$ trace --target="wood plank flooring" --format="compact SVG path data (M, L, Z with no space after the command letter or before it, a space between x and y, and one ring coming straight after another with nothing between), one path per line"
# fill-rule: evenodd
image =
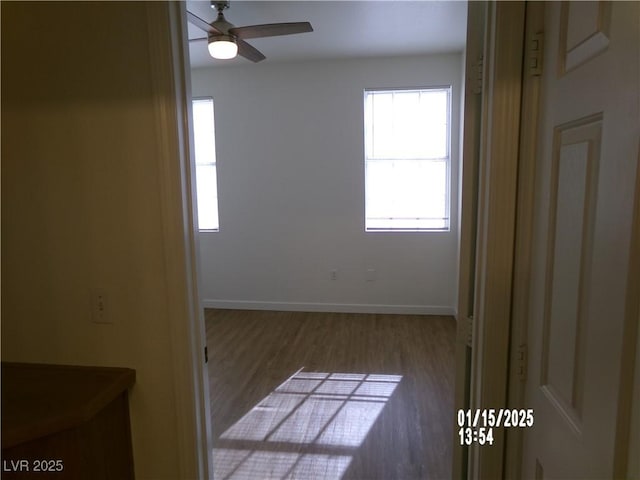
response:
M220 310L206 309L211 406L214 438L214 460L216 480L229 480L278 478L363 480L368 479L450 479L454 418L453 403L455 323L453 317Z

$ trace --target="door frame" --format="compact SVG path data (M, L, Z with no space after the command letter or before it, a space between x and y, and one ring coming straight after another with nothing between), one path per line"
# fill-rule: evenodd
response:
M539 118L539 109L541 89L541 70L535 73L527 72L527 60L523 64L522 99L517 187L516 226L512 302L512 316L509 363L508 408L513 409L527 408L525 395L528 334L529 297L534 209L534 200ZM519 428L506 431L505 460L505 478L517 479L521 478L524 431ZM544 34L544 21L545 3L527 1L525 16L525 58L528 53L527 48L537 34ZM543 37L537 37L539 51L538 62L543 62Z
M462 128L461 164L459 178L459 217L458 274L458 295L456 312L455 377L455 390L454 405L455 411L468 409L470 405L471 361L472 345L470 341L473 310L477 220L478 172L482 119L482 87L486 5L486 1L468 2L463 94L461 100L463 111L461 120ZM453 429L452 479L467 478L467 471L469 448L460 444L458 428Z
M171 351L173 362L172 378L176 405L176 421L180 478L213 478L213 446L210 416L208 373L205 358L206 336L203 307L198 288L200 275L195 184L195 163L193 153L193 129L191 125L191 85L189 63L186 11L185 2L150 2L146 4L151 76L153 85L153 99L159 147L158 151L160 199L162 212L162 240L165 254L164 263L168 293L167 304L171 335Z
M456 398L464 398L459 389L469 388L469 408L507 407L509 380L509 356L516 219L516 196L518 173L525 5L519 2L481 3L486 10L483 63L477 212L472 201L461 205L461 218L477 218L477 233L468 228L461 231L461 243L475 248L477 263L474 274L467 273L459 291L467 294L475 290L472 313L475 319L472 338L470 384L456 384ZM198 240L190 117L190 75L188 64L185 5L181 2L148 3L148 23L152 77L154 81L157 128L159 133L161 174L160 182L167 279L172 297L169 301L174 362L173 378L179 433L180 470L182 478L211 478L213 473L212 460L212 443L208 394L208 380L203 355L206 338L198 284L199 275ZM454 445L454 473L468 470L468 478L498 478L503 477L505 436L503 431L497 430L493 448L470 445L468 461L457 441Z
M620 381L616 427L613 474L615 478L637 478L640 473L640 463L635 458L637 453L632 449L640 445L640 432L637 428L640 423L640 406L634 396L640 394L640 141L639 139L638 158L638 167L636 168L635 193L631 239L629 270L628 274L621 358Z
M473 212L473 200L463 203L463 216L476 215L477 230L466 229L461 232L461 245L475 244L475 275L463 274L461 265L461 292L473 292L470 380L468 409L473 411L485 408L506 408L508 400L510 340L517 196L524 41L525 5L519 2L491 2L486 4L482 83L482 106L478 166L477 210ZM454 441L454 478L502 478L505 471L505 432L498 428L494 433L494 445L489 448L474 443L468 447L468 455L464 455L457 434ZM461 382L456 382L456 403L465 396L459 389L467 386ZM473 157L465 157L463 169L474 163ZM458 378L466 366L456 365ZM459 315L466 315L468 311L460 310ZM462 195L469 195L469 191L465 189ZM460 302L469 301L461 297Z

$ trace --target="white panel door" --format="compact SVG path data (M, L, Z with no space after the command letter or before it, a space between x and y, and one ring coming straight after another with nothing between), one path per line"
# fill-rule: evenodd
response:
M640 131L639 108L640 11L638 2L575 2L563 4L552 2L545 5L545 49L537 165L529 321L529 373L527 382L527 404L535 411L535 426L525 432L523 467L524 478L613 478L614 455L625 309Z

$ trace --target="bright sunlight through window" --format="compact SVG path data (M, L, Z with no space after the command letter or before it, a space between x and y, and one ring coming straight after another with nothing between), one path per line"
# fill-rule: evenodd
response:
M365 160L366 182L365 231L449 231L450 125L450 86L437 88L389 90L368 90L364 91L365 113Z
M214 110L213 99L209 98L193 99L193 117L196 172L197 205L198 209L198 223L200 231L219 231L217 183L215 144Z

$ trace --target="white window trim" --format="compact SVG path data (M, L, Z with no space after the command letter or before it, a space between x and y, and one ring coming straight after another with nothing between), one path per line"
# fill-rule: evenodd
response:
M198 216L198 229L199 233L215 233L220 231L219 201L219 189L216 183L216 193L217 209L216 213L218 228L201 228L199 224L199 213ZM197 178L198 166L213 166L216 171L216 181L217 179L217 152L213 161L205 163L198 163L197 158L195 163L196 175L196 190L197 188ZM203 101L211 101L213 110L214 120L215 125L215 104L213 101L213 97L209 96L200 96L198 97L192 97L192 102ZM215 126L214 128L214 149L217 150L217 145L215 137ZM201 196L197 192L197 197Z
M451 171L452 167L451 162L452 149L451 142L452 120L452 84L434 85L416 87L396 87L366 88L363 92L363 115L365 132L365 136L363 144L364 148L365 199L364 212L364 228L366 233L394 233L398 232L429 233L447 233L451 231L451 195L452 191L451 180ZM366 116L366 102L367 94L373 92L397 92L422 91L425 90L445 90L447 93L447 124L446 157L432 158L424 158L380 159L382 158L370 159L367 157ZM403 228L383 227L379 228L367 227L367 223L370 217L367 217L367 207L366 203L367 193L367 173L366 169L369 162L382 161L390 161L388 160L401 161L424 160L445 161L446 171L445 214L446 226L442 228L425 228L417 227Z

